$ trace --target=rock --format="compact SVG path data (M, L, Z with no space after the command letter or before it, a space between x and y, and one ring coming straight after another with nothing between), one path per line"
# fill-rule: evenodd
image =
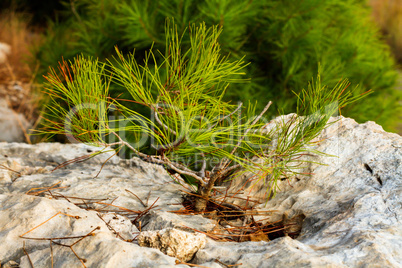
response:
M23 239L19 237L33 228L26 236L48 238L85 235L98 226L93 235L84 238L72 247L78 256L85 259L87 267L189 267L184 264L176 265L176 258L165 255L158 249L137 246L136 236L141 232L149 231L153 235L170 230L187 234L188 227L207 232L217 224L212 220L190 215L178 215L171 212L181 209L182 187L173 183L169 175L161 166L149 164L138 159L123 160L109 153L53 170L58 165L68 160L93 153L96 149L85 145L52 143L33 145L14 143L0 143L0 256L1 264L16 262L22 267L30 267L29 260L23 250L24 245L35 267L51 267L51 252L49 241ZM205 246L196 252L190 263L208 267L222 267L241 264L247 267L402 267L402 201L402 139L399 135L385 132L373 122L358 124L352 119L340 117L341 120L327 128L317 139L316 149L337 157L318 156L306 158L326 165L311 164L300 172L314 173L308 177L298 176L279 182L280 189L275 197L265 202L265 187L246 185L243 196L263 201L256 209L273 211L271 216L254 216L255 220L279 221L298 224L285 228L287 232L301 231L296 240L287 235L271 241L227 242L217 242L207 238ZM68 247L52 245L55 267L84 267ZM231 192L246 181L232 182ZM96 177L102 165L110 157L112 158L103 167L102 172ZM67 244L77 240L54 240ZM181 235L174 234L170 238L174 239ZM133 194L137 195L141 202Z
M10 261L6 263L1 267L6 268L18 268L19 266L20 265L16 262L14 261Z
M216 222L210 219L205 218L200 215L177 215L177 214L164 211L152 211L142 218L143 226L141 230L149 231L159 230L167 228L173 228L187 230L196 229L200 231L206 231L211 230L216 226Z
M320 252L297 240L292 239L289 237L284 237L268 242L263 241L257 242L245 242L241 243L223 242L216 242L212 241L207 244L206 248L199 251L194 260L195 263L201 263L207 260L218 260L226 265L237 265L241 267L251 268L256 267L343 267L352 267L341 264L337 261L333 261L331 257L321 256Z
M154 249L145 249L133 243L129 243L119 239L97 215L96 211L88 211L81 209L65 200L57 200L21 194L6 194L0 196L1 209L0 214L1 223L0 234L0 260L4 262L20 260L20 267L30 267L29 261L24 249L30 257L34 267L51 267L52 255L54 267L81 267L81 261L75 256L74 252L80 257L87 267L147 267L161 265L174 266L175 260ZM74 244L73 249L55 244L50 248L50 237L54 242L70 245ZM76 237L72 239L56 239L64 237ZM125 232L131 233L132 229L126 228Z
M25 193L34 188L49 187L57 183L59 198L65 199L60 195L80 198L103 199L103 203L114 200L112 205L127 208L133 211L141 211L146 209L133 193L145 202L148 197L148 206L154 205L166 211L181 209L181 187L173 182L167 172L160 166L147 163L139 159L123 160L116 156L105 162L112 154L111 152L83 161L62 167L50 172L60 164L77 157L88 156L100 148L87 146L82 144L66 145L55 143L44 143L33 146L28 144L6 143L0 143L0 164L11 169L0 169L0 186L0 193ZM88 202L87 206L100 207L105 207L105 204L96 204ZM82 207L87 207L80 201ZM28 175L19 176L28 172Z
M93 235L85 238L73 247L78 256L86 260L85 265L91 267L185 267L188 265L176 265L175 258L170 257L155 249L139 247L133 239L140 233L132 222L140 213L150 207L156 199L155 209L169 211L181 208L180 202L181 198L180 187L172 182L168 174L162 167L146 163L138 159L128 161L113 157L106 164L98 177L94 178L102 165L112 154L108 153L89 160L64 167L51 172L57 165L74 158L92 153L100 149L80 144L63 145L56 143L48 143L33 145L14 143L0 143L0 260L1 264L13 261L20 263L21 267L30 267L29 261L23 250L23 243L35 267L51 267L51 252L48 240L40 241L19 238L26 232L38 225L43 224L31 232L27 236L46 238L85 235L98 225L102 228ZM82 264L68 247L53 245L54 267L78 267ZM150 191L148 207L146 209L127 189L145 201ZM78 239L55 241L70 244ZM81 217L77 219L64 214Z
M323 165L313 164L300 172L313 173L309 178L300 176L277 182L280 188L275 197L258 208L278 211L270 218L270 222L280 220L285 213L290 218L296 215L305 215L301 233L297 240L302 246L276 240L271 242L279 252L304 252L309 258L308 266L318 267L320 262L337 267L361 267L369 264L375 267L402 267L402 207L402 139L399 135L385 132L380 126L372 122L358 124L352 119L340 117L341 120L330 126L317 138L318 144L315 149L335 157L316 156L308 159L324 164ZM261 198L266 194L266 188L261 184L254 185L251 181L244 189L244 197ZM298 259L297 254L291 254L289 265L294 268L304 263ZM278 263L280 256L267 256L265 262L282 267L283 262ZM241 181L233 182L231 191L236 191L249 179L245 177ZM228 260L229 263L253 263L242 253L242 260ZM250 250L250 257L255 258L254 250ZM206 261L210 258L199 258L198 261ZM207 246L203 251L214 251ZM235 250L236 246L230 246L228 250ZM197 257L203 254L198 252Z
M9 107L5 99L0 99L0 130L1 128L0 137L0 141L13 142L21 142L25 141L24 130L28 129L30 125L29 123L23 115L16 112Z
M97 214L100 219L104 221L110 231L117 237L121 238L122 240L130 242L134 240L136 236L139 232L135 225L133 225L131 221L127 219L127 218L117 214L118 213L99 213Z
M169 256L174 257L184 262L188 262L193 258L195 253L200 249L205 247L206 242L206 238L205 234L197 233L191 233L171 228L154 231L147 231L141 232L137 239L140 246L149 247L158 249Z

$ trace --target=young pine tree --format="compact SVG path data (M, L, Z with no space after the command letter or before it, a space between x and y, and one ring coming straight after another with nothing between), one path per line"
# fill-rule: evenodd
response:
M256 112L255 105L233 104L224 100L224 96L230 83L247 82L239 78L246 65L243 60L231 60L221 55L218 39L223 30L215 26L208 29L204 24L188 27L190 48L182 50L182 36L178 34L177 27L167 21L166 30L166 51L157 55L151 50L147 52L143 65L137 63L134 53L126 56L116 49L117 58L106 63L80 56L70 63L60 62L59 72L52 70L46 78L48 82L47 91L52 101L49 105L43 132L69 135L70 139L102 147L114 146L117 152L124 147L128 148L137 156L148 162L159 164L182 175L188 179L177 178L178 182L195 184L198 197L195 205L196 211L203 211L216 183L229 176L233 178L245 171L251 172L262 180L266 180L267 190L275 192L277 178L292 175L303 163L299 156L313 150L308 145L327 125L328 119L340 108L361 97L352 97L351 92L344 92L348 85L347 81L340 82L331 90L321 86L320 77L298 96L298 114L303 116L296 116L272 129L269 133L263 133L262 128L268 121L264 116L272 103L268 102L261 112ZM111 82L119 84L129 93L131 100L114 99L109 97L109 86ZM131 109L131 102L149 111L150 117ZM123 138L129 132L134 138L129 141ZM117 112L119 117L109 117Z

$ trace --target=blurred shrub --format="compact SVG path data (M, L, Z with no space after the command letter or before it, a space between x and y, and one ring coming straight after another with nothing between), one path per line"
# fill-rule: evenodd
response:
M402 64L402 2L399 0L370 0L370 5L372 8L372 14L376 22L377 22L387 41L391 47L394 54L398 61Z
M41 101L40 94L37 94L37 85L34 83L36 70L35 67L28 64L29 59L32 58L32 51L29 49L40 42L39 35L34 32L28 25L30 15L25 13L17 13L13 10L5 9L0 11L0 43L4 43L11 48L9 52L0 64L0 99L6 101L8 106L17 113L25 116L24 120L18 122L26 138L26 142L30 143L36 141L28 136L31 126L38 122L38 117L40 112L38 107L41 106ZM30 122L26 125L24 122Z
M29 48L36 43L38 43L38 36L31 32L27 23L28 14L22 14L16 13L12 10L3 10L0 14L0 42L4 42L10 46L11 50L6 63L0 63L0 83L6 83L12 80L17 80L23 82L31 82L33 71L27 63L28 58L31 56L31 52Z
M55 65L63 56L66 60L81 52L102 59L110 57L116 44L124 53L136 49L137 62L141 62L145 52L153 43L155 48L163 52L165 40L164 29L166 17L173 17L181 32L191 23L205 21L207 26L220 25L224 29L220 39L223 51L235 60L246 55L245 61L251 62L246 72L252 77L251 83L231 86L228 90L228 95L231 99L244 101L259 99L262 106L267 100L273 100L277 109L271 109L271 116L276 115L278 109L285 113L295 111L296 100L292 91L299 92L317 72L320 63L323 83L331 88L342 78L348 78L353 85L359 85L356 95L371 89L375 91L362 102L344 110L343 115L352 117L361 122L372 120L382 125L387 130L394 130L397 122L396 118L401 111L398 101L401 97L401 92L393 90L397 76L388 46L383 42L370 16L370 11L363 0L307 0L303 1L285 0L261 0L257 1L231 0L206 0L202 1L180 0L83 0L77 1L71 0L65 3L65 7L68 11L64 18L65 22L52 24L47 35L48 40L37 51L38 58L42 59L41 71L46 73L48 65ZM116 97L122 90L112 85ZM184 36L183 46L188 45L188 37Z

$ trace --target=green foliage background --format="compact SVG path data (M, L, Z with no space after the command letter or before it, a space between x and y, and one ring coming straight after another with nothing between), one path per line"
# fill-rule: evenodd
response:
M228 90L227 98L245 101L257 99L262 107L269 99L274 102L274 109L270 108L271 116L276 116L279 109L284 113L294 112L297 100L292 91L299 93L309 80L316 75L320 63L322 83L331 88L342 78L348 78L353 85L359 84L359 88L353 92L357 95L371 89L375 92L369 95L365 100L345 109L343 115L351 117L360 122L372 120L382 125L388 131L395 130L398 116L402 111L398 103L401 98L401 92L394 89L397 77L394 64L389 49L381 39L363 0L307 0L303 1L285 0L261 0L257 1L225 0L205 0L201 1L181 0L73 0L64 2L64 12L60 23L54 21L49 24L44 44L35 51L41 65L40 69L43 74L47 72L49 66L55 66L62 57L69 59L81 53L103 59L111 57L116 45L124 52L131 52L135 48L137 62L143 62L144 52L154 44L154 48L165 52L164 26L166 17L173 18L180 31L184 31L190 23L205 21L207 26L219 25L224 28L219 40L223 52L229 55L234 60L246 56L244 60L251 63L246 71L251 79L251 83L232 85ZM111 85L111 93L116 96L123 90L116 85ZM184 37L183 44L185 50L189 43L188 38Z

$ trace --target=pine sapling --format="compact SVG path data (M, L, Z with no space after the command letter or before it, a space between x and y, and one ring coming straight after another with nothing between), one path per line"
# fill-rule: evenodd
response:
M217 183L229 177L233 178L245 172L250 172L259 179L266 181L267 191L275 192L278 178L292 176L305 162L300 157L308 152L316 152L307 145L327 126L328 119L342 107L360 98L351 96L351 92L344 92L349 82L341 81L331 91L322 86L319 78L298 96L298 115L288 121L277 125L267 133L262 130L269 121L264 115L271 105L270 100L261 112L256 112L254 105L233 104L222 99L231 83L245 83L248 79L241 78L245 64L243 59L232 61L221 55L218 38L223 30L216 27L207 28L205 24L193 25L188 28L191 47L183 52L181 44L183 36L178 35L176 27L167 20L166 31L166 53L148 51L142 66L135 61L134 53L125 56L116 48L116 58L104 63L80 55L72 62L61 62L58 72L53 69L46 78L48 82L47 91L51 99L42 132L53 134L65 133L73 140L101 147L113 147L117 152L128 147L135 155L148 162L158 164L181 175L175 177L178 183L188 183L196 186L195 211L205 211L210 196ZM130 100L109 97L109 88L111 81L126 89L131 96ZM134 103L148 114L131 109L127 103ZM63 119L64 124L56 123ZM116 113L120 116L109 116Z

